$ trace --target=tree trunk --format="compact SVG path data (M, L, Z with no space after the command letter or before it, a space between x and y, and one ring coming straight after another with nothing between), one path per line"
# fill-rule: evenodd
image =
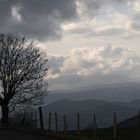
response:
M8 104L5 104L1 106L2 110L2 120L1 118L2 124L4 127L9 125L9 115L8 117L9 111Z

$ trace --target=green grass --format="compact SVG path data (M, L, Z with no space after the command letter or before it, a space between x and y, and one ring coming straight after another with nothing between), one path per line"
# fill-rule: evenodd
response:
M139 130L136 128L119 128L117 131L117 140L140 140L140 130ZM98 140L113 140L113 132L112 128L104 128L100 129L97 129L96 133L97 137ZM93 131L91 130L82 130L81 133L81 137L86 137L84 138L92 139L93 137ZM73 132L68 133L71 135L76 135L76 132L73 131ZM70 139L72 140L75 138Z

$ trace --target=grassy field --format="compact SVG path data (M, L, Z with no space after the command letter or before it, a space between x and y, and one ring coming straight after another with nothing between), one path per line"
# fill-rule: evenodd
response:
M139 130L135 128L121 128L117 130L117 140L140 140L140 130ZM113 132L111 128L103 128L105 129L101 128L103 129L97 129L96 135L97 133L97 140L113 140ZM93 139L93 134L92 130L82 130L81 133L81 137L91 139ZM75 132L71 132L68 134L72 135L76 135Z

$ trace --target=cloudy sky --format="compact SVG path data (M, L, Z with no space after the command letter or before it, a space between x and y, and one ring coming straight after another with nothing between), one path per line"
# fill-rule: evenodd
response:
M0 0L0 32L5 33L15 33L24 35L31 40L35 40L38 44L47 54L49 60L48 64L50 68L48 74L49 89L61 89L76 88L81 86L96 85L109 83L128 82L140 82L140 8L140 0Z

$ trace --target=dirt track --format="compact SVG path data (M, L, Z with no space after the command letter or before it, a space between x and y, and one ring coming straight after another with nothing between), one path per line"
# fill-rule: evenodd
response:
M25 132L17 130L5 129L0 129L0 140L13 140L11 139L16 140L57 140L59 139L52 138L46 137L48 136L43 136L38 134L28 133L30 132Z

